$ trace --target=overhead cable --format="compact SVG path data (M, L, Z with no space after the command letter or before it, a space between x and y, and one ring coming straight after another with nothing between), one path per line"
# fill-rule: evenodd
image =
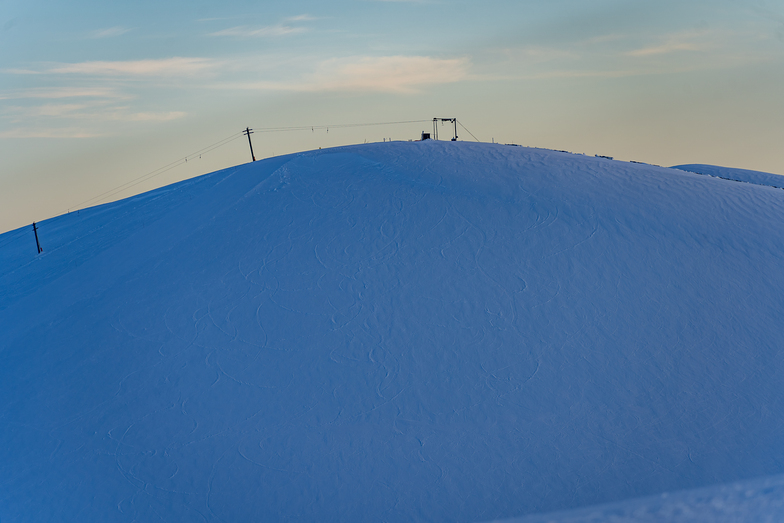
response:
M459 120L456 122L467 132L478 142L481 141L475 137L463 124L459 122Z
M206 153L225 145L242 136L242 133L237 132L228 137L177 160L148 173L82 202L71 208L75 210L83 208L82 206L89 204L95 204L103 200L111 197L129 188L144 182L168 171L186 162L192 158ZM64 214L69 211L59 213Z

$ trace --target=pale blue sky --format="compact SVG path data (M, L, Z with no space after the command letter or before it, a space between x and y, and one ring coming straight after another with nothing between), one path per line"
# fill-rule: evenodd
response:
M0 1L0 232L45 219L245 128L414 120L456 116L478 139L567 150L659 164L706 163L784 173L784 2L767 0L603 1L390 1L184 2ZM256 158L342 144L416 138L426 124L254 134ZM239 139L115 196L123 196L249 160L247 141Z

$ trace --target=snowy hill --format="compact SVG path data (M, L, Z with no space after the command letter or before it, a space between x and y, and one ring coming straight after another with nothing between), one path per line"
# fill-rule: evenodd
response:
M784 330L781 325L784 302L784 191L657 167L520 147L431 141L361 145L274 158L221 171L129 199L40 223L43 254L36 256L33 238L12 241L21 231L1 235L0 287L0 521L485 521L575 508L784 474Z

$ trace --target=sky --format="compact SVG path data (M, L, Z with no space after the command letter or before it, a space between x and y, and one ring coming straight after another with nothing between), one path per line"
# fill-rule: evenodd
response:
M377 141L417 139L434 117L457 118L459 139L519 144L663 165L704 163L784 174L784 1L687 0L647 2L623 0L487 0L482 2L437 0L240 1L132 2L0 0L0 233L67 212L124 197L201 174L251 161L247 140L240 132L250 126L256 159L318 148ZM340 125L414 121L404 124L344 127ZM451 137L450 127L439 127L440 138Z

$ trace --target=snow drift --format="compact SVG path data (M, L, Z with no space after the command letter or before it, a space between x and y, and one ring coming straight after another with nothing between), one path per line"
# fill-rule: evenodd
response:
M674 166L673 168L735 181L755 184L769 186L777 188L784 188L784 176L757 171L700 164L688 164L684 165Z
M784 302L784 190L740 183L675 170L521 147L431 141L352 146L275 158L224 170L128 199L40 223L43 254L35 255L34 240L15 241L0 249L0 521L409 521L481 521L555 511L784 473L784 330L781 325Z
M775 523L784 520L784 474L723 485L662 494L555 513L540 514L505 520L505 523L596 523L601 522L624 523L732 523L746 522Z

